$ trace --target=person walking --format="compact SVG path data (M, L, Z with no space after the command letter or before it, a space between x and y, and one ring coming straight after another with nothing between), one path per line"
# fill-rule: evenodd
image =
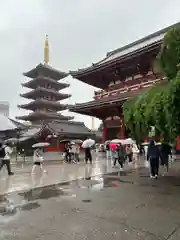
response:
M35 170L37 166L39 167L42 172L46 172L48 171L44 170L43 165L43 161L44 161L42 149L38 148L37 147L34 151L33 160L34 163L32 169L32 174L35 174Z
M171 152L171 146L167 143L164 141L163 140L160 146L160 152L161 166L163 166L165 169L164 173L163 174L163 175L167 173L168 173L169 169L169 156L172 155Z
M75 160L78 164L80 161L80 148L79 144L74 145L76 146L75 153Z
M11 175L15 175L14 174L11 170L10 159L11 161L11 155L13 151L11 147L7 144L3 146L2 145L1 143L0 148L0 158L2 159L1 162L0 166L0 170L2 169L5 164L8 172L9 177Z
M147 161L150 161L150 174L151 172L150 177L152 178L156 178L156 179L158 178L159 170L159 166L160 152L158 147L155 143L154 141L151 141L148 147L147 156Z
M87 165L88 161L89 159L90 164L92 164L92 160L91 149L92 148L89 147L85 148L85 161Z
M123 168L126 156L126 152L122 144L120 144L122 143L118 144L117 148L118 156L118 162L121 168L122 171L123 169Z
M69 142L67 144L66 142L65 149L65 160L67 163L71 163L72 157L72 151L71 153L72 148Z
M106 147L106 159L110 159L111 157L110 143L111 142L107 142Z
M132 155L133 157L132 147L129 143L126 148L126 153L129 163L132 163Z
M135 142L132 146L132 155L133 161L135 165L136 168L138 162L139 156L139 154L140 152L136 143Z
M77 144L72 144L72 151L73 159L73 163L79 163L80 159L79 161L80 146Z

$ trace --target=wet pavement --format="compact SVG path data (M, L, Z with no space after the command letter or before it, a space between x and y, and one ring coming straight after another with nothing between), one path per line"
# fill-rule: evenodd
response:
M93 239L104 240L114 239L133 240L180 240L180 234L180 174L178 170L179 163L175 163L169 174L156 180L149 179L149 173L148 169L141 166L137 168L131 167L127 167L125 172L110 168L109 162L103 160L95 162L93 165L77 165L72 167L72 171L76 169L81 169L79 175L73 175L72 179L61 181L57 184L46 185L39 185L32 188L24 188L19 191L5 191L8 193L0 195L0 239L11 240L50 239L54 240L59 239L80 239L89 240ZM70 168L66 164L63 169ZM70 172L70 169L64 171Z
M37 169L36 175L31 175L32 165L28 164L19 164L15 167L13 164L12 169L15 175L7 178L7 173L5 168L0 174L0 194L6 193L8 192L19 191L31 188L41 187L49 185L57 184L61 182L68 182L79 178L93 176L110 172L117 171L117 169L113 169L112 166L111 161L107 161L100 155L94 155L94 161L91 168L84 166L86 165L82 162L79 164L66 164L62 162L53 163L45 164L45 168L47 171L47 175L46 173L42 173ZM128 168L128 166L125 167Z

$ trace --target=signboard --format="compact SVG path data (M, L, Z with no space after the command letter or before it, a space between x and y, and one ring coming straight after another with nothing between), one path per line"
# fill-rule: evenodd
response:
M151 129L148 135L150 139L151 138L155 136L155 127L153 126L151 126Z

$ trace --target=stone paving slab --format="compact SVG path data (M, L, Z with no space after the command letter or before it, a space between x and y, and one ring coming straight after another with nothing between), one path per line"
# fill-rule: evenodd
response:
M40 188L25 188L23 191L10 193L1 197L0 201L6 203L8 199L12 201L14 205L19 206L16 211L9 215L0 215L0 239L18 240L25 239L44 239L83 239L92 240L97 239L150 240L177 240L179 235L180 217L179 207L180 205L180 193L178 183L178 175L171 176L174 171L172 168L169 177L163 177L158 180L150 180L148 177L148 170L144 168L132 169L127 166L127 174L121 174L116 168L112 174L113 169L109 166L109 162L98 161L91 165L74 165L62 166L65 172L64 177L68 173L73 175L73 179L65 184ZM60 169L55 166L51 166L52 174L58 169L57 174ZM22 176L22 172L16 175ZM62 181L62 178L57 179ZM76 171L79 171L77 175Z
M6 169L3 169L3 172L0 172L0 194L9 192L25 190L25 189L32 188L43 187L49 185L57 184L61 182L65 182L74 180L80 178L86 178L90 176L100 175L102 174L119 171L119 167L117 168L112 168L111 160L107 160L101 157L101 154L99 158L95 156L92 166L89 164L86 165L83 161L79 164L68 164L60 162L56 163L46 163L44 166L48 173L42 173L37 170L37 174L31 176L32 165L26 164L19 164L15 166L12 166L12 169L15 174L14 176L8 177L7 174ZM128 166L126 163L125 168L127 170L133 168L137 168L143 164L139 163L135 166Z
M16 175L9 177L5 171L0 173L0 194L9 192L18 191L30 188L41 187L49 185L57 184L61 182L65 182L74 180L78 178L82 178L110 172L118 170L116 169L112 169L112 164L103 160L101 161L96 161L91 165L86 165L83 163L78 165L76 164L50 164L45 166L47 173L41 173L37 168L37 174L32 175L31 170L32 166L26 165L21 166L23 167L17 167L13 169Z
M84 191L79 190L84 192L79 196L67 199L66 196L61 196L45 200L39 200L37 195L37 203L39 203L38 207L32 210L19 212L8 221L0 222L0 226L3 230L0 234L0 239L26 239L53 239L89 239L87 240L96 239L101 240L105 239L142 240L155 240L160 239L152 233L132 228L122 222L121 224L116 218L111 220L108 216L99 215L94 212L85 210L86 205L91 207L96 206L104 206L104 212L106 212L106 206L104 203L103 197L101 196L102 192L94 192L93 196L96 196L96 201L92 196L92 202L88 203L83 203L83 199L88 197ZM117 190L121 190L117 188L113 193L112 198L115 199ZM77 201L81 202L82 207L77 208ZM114 211L119 212L121 208L118 209L117 203ZM113 205L109 201L109 207ZM122 194L125 194L123 189Z
M169 238L169 240L179 240L180 238L180 228L178 231L176 228ZM177 230L177 231L176 232L176 230Z

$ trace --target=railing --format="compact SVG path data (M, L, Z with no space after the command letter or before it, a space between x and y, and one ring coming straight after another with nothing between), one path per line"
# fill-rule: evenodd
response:
M100 99L107 97L121 94L126 92L131 91L137 90L141 88L146 88L157 82L158 82L162 79L158 78L155 78L155 76L150 75L143 78L137 78L134 82L133 80L131 81L124 82L124 86L114 90L104 91L105 90L95 91L94 94L94 98L95 100Z

